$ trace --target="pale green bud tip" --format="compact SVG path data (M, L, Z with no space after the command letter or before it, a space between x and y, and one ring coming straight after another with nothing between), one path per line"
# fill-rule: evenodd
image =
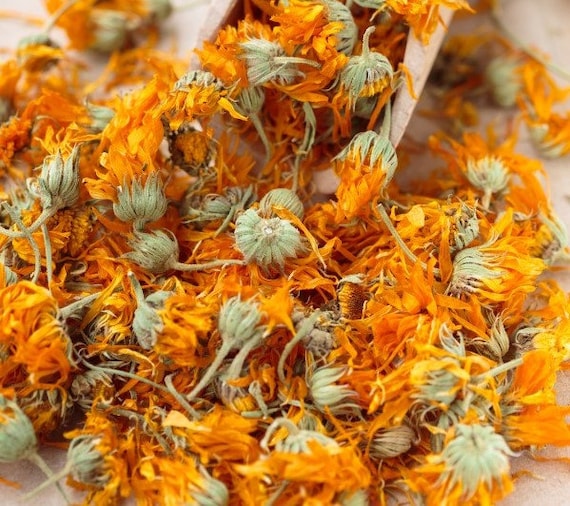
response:
M136 232L129 243L133 251L126 254L124 256L149 271L155 274L160 274L172 268L178 262L179 250L177 240L170 231L156 230L149 233L141 232Z
M70 465L72 478L78 482L97 487L102 487L109 481L109 475L106 466L104 456L97 447L101 440L100 437L89 435L75 437L71 442L67 454L68 465Z
M510 470L509 457L517 455L509 447L504 438L495 432L493 427L477 424L473 425L457 424L455 428L455 436L446 446L436 460L445 463L445 468L439 480L441 482L447 482L447 486L451 488L458 484L463 488L463 499L470 499L482 484L491 487L494 482L501 483L501 478Z
M416 437L414 430L404 424L400 426L394 427L379 430L374 434L370 443L370 455L377 460L396 457L405 453L410 450Z
M235 237L237 246L247 262L254 262L266 269L272 267L282 268L287 258L294 258L305 249L300 232L287 220L276 218L263 219L254 209L248 209L236 220Z
M15 401L11 400L0 394L0 462L7 463L15 462L27 458L36 452L38 443L34 428L30 420L27 416Z
M53 155L49 155L44 159L40 175L32 184L30 188L31 192L40 198L43 208L46 209L52 208L61 209L72 206L76 202L79 197L80 180L79 175L79 146L76 145L68 157L64 160L60 151Z
M259 325L262 315L258 305L252 301L242 301L239 296L234 296L226 301L221 308L218 317L218 329L223 341L228 341L235 342L236 347L252 339L260 339L264 332L264 327Z
M143 186L140 181L134 180L129 186L126 182L118 188L118 202L113 204L113 210L116 216L122 221L128 222L133 220L135 229L141 230L147 222L155 221L162 217L166 211L168 204L165 194L162 182L158 174L155 172L149 175Z
M260 210L263 215L269 217L273 215L273 206L285 208L300 219L302 219L304 214L304 205L296 193L292 190L284 188L277 188L269 191L260 201Z

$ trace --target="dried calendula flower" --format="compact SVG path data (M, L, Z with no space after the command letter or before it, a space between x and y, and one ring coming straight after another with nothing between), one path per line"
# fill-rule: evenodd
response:
M177 240L171 231L156 230L149 233L143 232L136 232L129 243L133 250L123 256L142 267L155 274L160 274L169 270L192 271L215 268L233 264L239 265L243 265L243 261L231 259L223 260L216 260L199 264L186 264L178 261L179 253L179 248Z
M131 33L139 25L139 21L125 12L117 10L94 8L91 13L90 20L92 24L92 40L88 48L105 53L123 49L127 43Z
M204 468L200 468L200 472L203 479L199 484L192 484L190 487L191 496L196 506L227 506L229 503L229 492L227 486L221 481L211 476Z
M369 97L377 95L393 83L394 76L394 72L390 61L383 55L377 52L370 50L369 43L370 36L374 31L376 27L372 26L365 31L363 38L362 51L360 55L352 55L346 65L341 72L340 77L340 84L342 88L348 94L349 102L349 106L353 109L358 99L362 97Z
M70 388L70 394L71 400L77 404L82 409L87 412L92 409L95 400L103 405L110 404L115 392L115 388L111 378L108 374L102 371L92 370L88 370L83 373L75 376Z
M375 431L372 435L369 442L369 453L372 458L379 460L396 457L409 451L418 437L413 429L407 425L401 425L399 426L386 428Z
M299 429L290 419L283 417L278 417L268 427L264 436L260 443L261 448L268 452L270 442L275 432L282 428L287 429L288 435L275 443L275 449L280 452L293 453L297 454L302 453L311 453L310 442L316 442L322 446L339 447L338 443L333 439L315 430Z
M352 53L358 37L358 28L351 11L348 6L336 0L322 0L328 10L328 20L331 22L338 22L342 23L343 27L340 31L335 34L336 44L336 50L350 57Z
M520 72L521 61L517 57L504 56L500 56L492 59L488 64L484 72L485 81L490 91L492 97L495 103L502 107L511 107L515 105L517 98L523 87Z
M486 156L479 159L468 159L466 166L466 176L470 183L476 188L483 191L483 197L481 203L484 209L488 211L493 195L503 192L509 184L510 176L508 168L500 158L493 156Z
M313 404L320 411L325 413L328 409L334 415L340 415L353 414L359 411L359 407L356 402L358 399L358 395L346 385L338 384L338 380L345 376L347 372L345 368L326 365L321 367L311 367L307 372L306 377L306 381Z
M223 343L217 351L215 358L197 384L187 396L187 401L195 398L212 380L230 351L243 349L250 350L262 341L266 328L260 324L262 315L258 304L253 301L242 301L239 296L234 296L226 301L220 309L218 320L218 330Z
M247 74L249 85L254 86L262 85L268 82L273 82L282 85L287 85L292 84L294 80L305 75L299 68L300 64L316 67L321 65L317 62L305 58L289 56L277 41L272 41L260 38L252 38L240 43L241 52L240 58L244 59L247 65Z
M447 493L456 487L461 488L461 498L465 500L471 499L482 486L489 491L497 484L500 488L504 479L508 477L510 466L509 457L516 456L516 452L512 451L503 437L495 432L492 426L475 424L469 425L460 423L453 426L454 436L445 446L443 452L430 458L431 463L435 464L439 463L443 464L442 473L436 485L445 487Z
M166 211L168 204L164 191L162 182L158 173L152 172L147 178L144 184L137 180L133 180L129 185L126 181L117 189L118 201L113 204L113 210L115 215L121 220L127 222L132 222L135 230L142 231L146 224L157 220L163 216Z
M137 301L137 309L135 310L132 325L133 333L138 343L143 349L148 350L152 349L156 343L157 336L164 327L163 321L157 312L164 307L166 300L174 293L169 291L159 290L145 297L140 284L132 272L129 272L129 278L133 287Z
M235 238L237 247L243 254L246 262L252 262L256 263L266 270L272 268L283 269L287 258L294 258L306 249L299 231L292 223L287 220L276 217L272 218L262 218L256 209L248 209L236 219Z
M274 217L273 206L284 208L288 210L300 219L302 219L304 214L304 207L303 203L296 193L293 190L285 188L274 188L264 195L259 204L259 209L263 216L268 217Z

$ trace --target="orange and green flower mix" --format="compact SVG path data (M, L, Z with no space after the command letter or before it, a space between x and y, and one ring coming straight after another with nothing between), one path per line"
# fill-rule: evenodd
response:
M407 79L401 60L409 30L426 42L438 23L440 6L469 11L464 0L372 1L298 0L245 2L245 17L198 50L202 69L187 71L186 63L152 49L159 22L172 10L166 1L45 0L53 18L46 31L20 42L14 56L1 63L0 86L0 309L0 461L33 460L51 476L85 492L85 504L110 505L132 496L138 504L386 504L394 495L420 505L493 504L514 489L508 462L523 450L570 443L569 408L556 404L554 382L570 353L570 303L567 294L544 274L567 257L567 236L542 187L542 163L517 153L515 135L474 134L463 93L492 97L528 125L543 153L553 156L570 152L570 123L556 107L570 92L556 84L542 63L495 35L461 38L443 52L448 66L435 72L448 134L432 135L428 144L440 166L431 178L402 191L393 177L407 153L389 143L390 100ZM72 50L111 51L106 69L96 81L83 81L83 64ZM37 454L38 445L68 442L66 467L50 472ZM334 196L318 195L312 175L331 168L340 182ZM500 52L484 74L467 58L475 48ZM51 24L66 30L70 48L62 49L48 37Z

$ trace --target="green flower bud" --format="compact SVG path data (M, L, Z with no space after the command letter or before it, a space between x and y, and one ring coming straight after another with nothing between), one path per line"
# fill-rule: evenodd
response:
M370 456L377 460L396 457L409 451L416 439L416 435L413 429L405 425L382 429L375 432L371 439L369 448Z
M486 84L490 89L491 95L496 104L505 108L515 106L518 95L522 89L522 84L518 69L521 63L517 58L500 56L492 59L486 67L484 75Z
M305 249L300 232L289 221L279 218L262 218L254 209L247 209L236 221L235 236L237 248L242 252L246 261L256 263L266 270L272 267L283 268L287 258L294 258Z
M91 15L91 19L93 35L93 40L88 48L100 52L109 53L124 48L129 38L130 32L137 27L138 22L133 20L128 14L120 11L108 9L93 9Z
M157 339L157 335L161 332L164 326L162 319L158 314L158 310L162 309L166 301L174 292L160 290L145 297L140 284L132 272L129 272L129 277L133 286L137 300L137 308L135 311L132 326L133 332L138 343L143 349L148 350L152 349L156 343Z
M95 132L102 132L113 118L115 115L115 111L109 107L93 104L87 102L86 104L87 112L91 120L90 129Z
M304 205L296 193L292 190L284 188L276 188L271 190L261 199L259 207L261 214L270 218L273 214L273 206L284 208L288 210L300 219L302 219L304 214Z
M101 488L109 481L109 473L106 467L104 456L97 447L102 438L91 435L82 435L72 439L67 452L67 460L66 467L69 466L69 473L74 480L84 484Z
M25 414L16 402L11 400L0 394L0 462L5 463L10 463L19 461L25 459L29 459L36 454L38 443L34 428L30 420Z
M239 113L247 117L258 113L262 110L265 100L265 90L260 86L250 86L243 89L237 97L234 106Z
M167 19L171 14L173 10L173 7L170 0L144 0L145 5L149 15L153 20L157 22L161 22Z
M486 156L478 160L470 159L467 161L466 172L466 176L470 183L476 188L483 191L482 207L487 210L490 204L492 195L504 191L507 187L510 179L510 175L507 167L499 158L491 156Z
M64 160L60 151L53 155L48 156L44 159L40 175L35 181L28 183L29 189L31 193L40 198L43 210L49 209L54 211L75 205L79 197L79 188L80 184L79 171L79 146L76 145L69 156Z
M239 296L234 296L227 300L220 309L218 320L218 330L223 341L234 343L233 347L238 348L247 342L252 340L259 341L265 332L265 328L259 324L262 318L262 314L257 304L251 301L242 301Z
M394 72L390 61L383 55L377 52L370 51L369 44L370 35L374 32L375 27L371 26L364 32L362 51L361 55L353 55L342 70L340 76L340 82L343 89L346 90L352 109L359 97L369 97L380 94L386 87L391 86L394 76Z
M359 408L356 402L359 396L346 385L340 385L335 383L346 374L346 370L342 367L323 366L315 369L307 374L306 382L314 405L318 410L324 413L328 409L333 415L350 414L358 412Z
M126 254L124 256L150 272L154 274L160 274L171 269L178 263L179 249L178 243L174 235L170 231L156 230L148 233L136 231L133 238L128 241L133 251Z
M341 31L335 34L336 44L336 49L341 53L347 55L351 55L358 37L358 28L351 11L345 4L336 0L322 0L328 10L328 20L331 22L340 22L344 25Z
M157 220L163 216L166 211L168 204L164 191L163 185L158 173L152 172L148 177L143 186L138 180L133 180L129 188L126 181L123 186L118 188L118 202L113 204L113 210L116 216L121 220L125 222L133 221L135 230L142 230L145 224Z

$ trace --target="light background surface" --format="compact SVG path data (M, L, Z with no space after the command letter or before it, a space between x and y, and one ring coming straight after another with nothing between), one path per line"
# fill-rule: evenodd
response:
M553 63L570 71L570 0L505 0L503 9L505 23L526 43L551 55ZM500 504L503 506L561 506L570 504L570 464L557 461L537 462L524 456L513 460L512 470L519 473L515 492ZM199 43L199 31L205 21L212 23L215 15L209 14L207 0L190 9L191 0L175 0L176 11L164 26L164 47L172 48L172 42L176 41L179 54L190 61L192 48ZM24 492L31 490L43 482L45 476L31 464L24 462L12 465L0 464L0 476L22 484L21 489L17 490L0 484L0 505L12 506L23 504L19 499ZM566 226L570 228L570 156L563 159L543 161L549 177L548 184L553 202ZM21 21L0 19L0 49L13 48L19 39L33 31L32 27ZM40 0L0 0L0 11L10 10L28 14L46 15ZM25 504L47 506L60 506L66 503L53 485ZM54 471L60 469L64 461L64 452L44 447L40 452ZM561 403L570 405L570 373L561 373L557 387L558 396ZM410 136L421 140L430 127L422 119L414 118L410 127ZM537 156L523 130L519 145L520 152L533 156ZM539 455L570 458L570 449L544 449ZM566 288L570 290L570 272L560 272L557 277ZM485 116L491 120L495 119L501 112L487 111ZM220 12L221 4L229 0L211 0ZM70 498L79 501L81 496L70 490Z

